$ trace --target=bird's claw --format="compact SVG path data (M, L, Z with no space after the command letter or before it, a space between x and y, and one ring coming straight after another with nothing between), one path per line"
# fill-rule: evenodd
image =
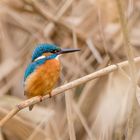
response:
M41 95L40 97L40 102L44 101L43 100L43 97Z
M49 94L49 98L53 97L52 96L50 92Z

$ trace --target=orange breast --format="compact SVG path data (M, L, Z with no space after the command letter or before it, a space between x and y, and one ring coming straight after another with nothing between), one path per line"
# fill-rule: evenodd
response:
M44 64L38 67L28 78L25 83L25 91L26 95L30 98L30 97L39 96L39 95L42 96L51 92L55 85L60 75L60 64L58 60L56 59L50 59L52 60L47 60Z

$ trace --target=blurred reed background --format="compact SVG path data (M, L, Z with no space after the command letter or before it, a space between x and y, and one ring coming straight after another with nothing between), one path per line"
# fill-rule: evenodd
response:
M1 0L0 3L0 119L15 105L25 98L23 94L23 77L25 68L30 61L31 54L36 44L41 42L54 43L62 47L67 47L80 48L81 52L61 57L62 67L63 65L61 79L57 86L81 77L110 65L127 60L126 53L123 46L124 39L122 33L117 3L115 2L118 0ZM132 88L128 66L124 68L105 76L99 78L68 91L64 94L59 95L41 103L34 108L30 113L28 109L24 109L8 122L6 124L2 130L0 140L85 140L125 140L130 126L132 126L129 139L136 140L140 140L140 108L136 100L135 102L132 115L129 115L130 109L133 105ZM124 15L128 22L129 35L135 57L140 55L140 0L123 0L122 4ZM140 64L137 64L137 73L136 78L139 79L140 74L139 72ZM136 91L139 96L139 91L138 85ZM130 125L127 124L131 121Z

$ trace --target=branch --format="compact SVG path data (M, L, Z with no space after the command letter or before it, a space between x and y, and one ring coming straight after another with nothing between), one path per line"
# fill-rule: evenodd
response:
M128 61L126 61L116 64L114 64L102 69L90 74L78 79L68 83L53 90L51 94L53 96L57 95L65 91L73 88L92 80L100 77L110 73L118 69L118 67L123 67L128 65ZM36 97L31 98L22 102L14 107L3 119L1 119L0 123L0 127L4 126L7 121L9 120L21 110L32 105L36 104L40 102L40 96L36 96ZM136 63L140 62L140 57L137 57L134 59L135 63ZM47 95L43 96L42 100L45 100L49 98L49 97L48 93Z

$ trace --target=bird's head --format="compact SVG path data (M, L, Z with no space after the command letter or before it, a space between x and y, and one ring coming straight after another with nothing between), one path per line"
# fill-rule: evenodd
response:
M68 49L64 48L66 49L63 48L63 49L53 44L50 44L45 43L41 44L37 45L37 46L34 50L32 56L32 62L42 58L47 57L49 59L53 59L57 57L57 56L61 54L74 52L79 51L81 50L79 49L74 49L66 48Z

